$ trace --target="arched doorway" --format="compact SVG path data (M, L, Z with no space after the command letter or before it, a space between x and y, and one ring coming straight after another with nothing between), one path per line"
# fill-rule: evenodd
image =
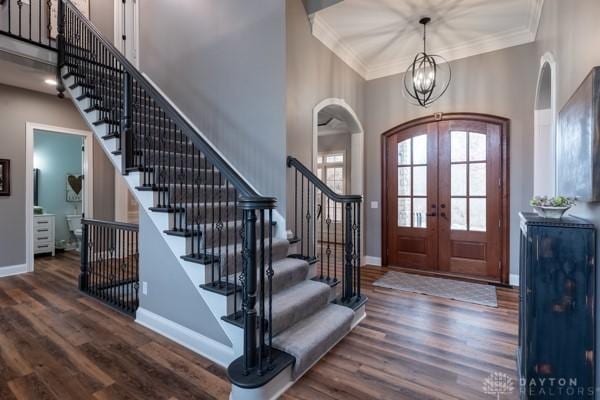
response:
M556 64L551 53L547 53L541 58L534 115L534 195L546 195L551 196L555 195L556 181L556 149L555 145L556 141Z
M342 99L329 98L319 103L313 110L313 146L312 169L315 174L323 173L329 164L338 173L341 167L342 179L332 180L332 189L341 194L352 194L363 195L364 177L364 132L362 125L353 109ZM325 181L326 176L324 175L320 178ZM327 162L327 156L331 162Z
M313 110L313 138L312 171L338 194L364 196L364 131L361 123L355 111L343 99L335 98L328 98L317 104ZM361 212L361 247L364 248L364 201ZM334 222L334 229L339 231L338 237L342 237L342 226Z
M505 118L473 113L452 113L421 118L395 127L383 134L382 147L382 246L383 264L391 267L507 284L508 279L509 188L508 169L508 139L509 121Z

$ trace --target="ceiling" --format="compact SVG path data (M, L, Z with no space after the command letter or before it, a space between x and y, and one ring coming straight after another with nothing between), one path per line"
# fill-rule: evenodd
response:
M0 84L12 86L50 94L56 95L56 88L45 83L45 79L56 79L56 74L55 70L44 69L28 66L5 60L0 55L0 71L3 71L0 75Z
M404 72L416 54L423 50L422 27L418 21L422 16L429 16L432 20L427 29L427 52L440 55L449 61L531 42L535 40L544 0L345 0L311 16L313 33L317 38L364 78L368 80Z

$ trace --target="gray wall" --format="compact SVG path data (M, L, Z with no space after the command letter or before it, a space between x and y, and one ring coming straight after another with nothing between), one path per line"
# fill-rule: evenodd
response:
M114 0L90 0L90 19L100 32L111 41L113 41L114 35Z
M364 109L365 81L355 72L312 35L310 24L303 5L302 0L286 0L287 24L287 154L297 158L308 167L312 167L313 135L313 109L323 100L329 98L341 98L353 108L360 121L364 124ZM293 215L292 208L293 204L292 197L293 185L288 185L288 215Z
M577 0L565 2L560 0L545 0L541 21L536 42L538 59L547 52L552 52L557 64L557 71L552 71L557 76L557 112L561 109L589 72L591 68L600 64L600 53L597 47L597 41L600 36L600 25L597 18L600 14L600 3L596 0ZM600 203L580 203L570 213L590 220L600 227ZM597 389L600 384L600 360L596 359L596 375ZM600 330L597 330L597 343L600 343ZM597 307L600 306L600 296L597 300ZM600 282L600 273L596 277ZM597 247L598 254L600 254L600 247Z
M229 339L212 313L194 285L186 274L147 214L146 210L140 210L140 282L146 282L148 289L147 296L140 291L140 307L150 311L221 343L231 346Z
M536 55L536 47L533 43L455 61L451 63L453 76L449 91L438 101L426 109L408 104L402 92L402 74L396 75L367 82L366 97L366 177L366 255L381 257L381 134L389 129L409 120L439 112L474 112L491 114L509 118L511 122L510 141L510 199L511 207L510 224L510 270L513 274L518 272L518 244L519 234L518 211L529 208L528 203L533 191L533 118L538 59ZM379 201L379 209L370 209L370 201Z
M0 132L0 158L11 159L11 197L0 197L0 267L25 264L25 226L26 222L25 197L25 177L27 172L25 165L25 138L26 122L31 122L75 129L90 130L74 107L70 100L60 100L54 96L8 86L0 85L0 121L2 121ZM94 212L96 217L104 218L114 214L114 169L97 143L94 143L94 186L103 190L94 190ZM108 170L111 170L110 177L104 180Z
M258 3L245 0L181 0L175 8L170 2L159 0L146 0L140 10L140 66L230 161L262 194L278 197L280 210L285 208L285 152L286 146L285 123L285 3L280 0L263 0Z

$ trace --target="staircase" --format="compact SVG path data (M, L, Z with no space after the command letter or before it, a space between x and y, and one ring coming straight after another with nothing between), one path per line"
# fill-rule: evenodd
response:
M67 91L103 146L115 166L124 176L141 207L145 209L173 253L178 257L179 265L166 265L165 268L182 268L195 285L233 344L228 374L233 384L232 398L272 398L281 394L348 333L364 316L365 297L360 295L360 198L337 196L296 160L290 159L288 167L295 172L297 189L298 175L302 177L301 205L296 198L296 210L302 209L299 222L296 216L294 237L289 241L275 210L276 200L259 194L161 93L158 89L122 56L68 0L60 0L58 9L59 95ZM345 233L342 245L321 235L317 241L318 221L316 208L322 208L326 197L327 202L339 203L344 211ZM344 265L331 264L332 247L335 256L338 249L343 253ZM327 207L327 220L321 210L320 224L333 224ZM341 269L341 281L329 273ZM327 260L316 254L327 251ZM308 198L304 198L305 181Z

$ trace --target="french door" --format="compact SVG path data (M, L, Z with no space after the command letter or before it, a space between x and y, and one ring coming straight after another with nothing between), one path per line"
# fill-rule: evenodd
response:
M508 124L506 120L478 115L462 114L445 116L441 119L427 118L402 125L384 134L383 180L384 196L383 219L383 252L386 265L475 278L502 283L508 279L506 266L508 221L506 215L508 209L506 148Z

